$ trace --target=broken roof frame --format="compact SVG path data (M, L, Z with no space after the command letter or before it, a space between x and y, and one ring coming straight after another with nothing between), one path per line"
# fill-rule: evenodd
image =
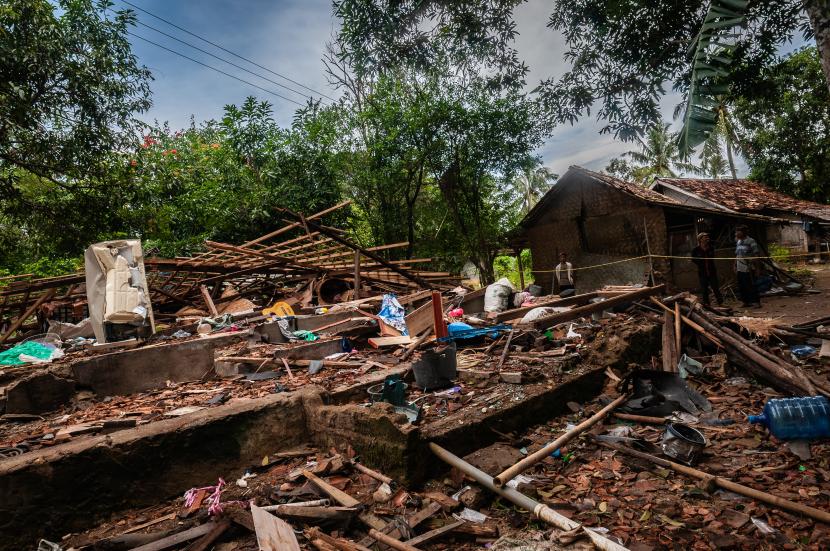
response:
M324 225L321 219L349 205L352 201L344 201L308 216L283 208L277 211L288 219L282 227L240 245L206 241L206 251L191 257L162 258L152 257L144 260L153 305L164 305L173 303L201 308L201 286L210 286L213 300L216 304L257 293L272 297L324 278L349 276L358 278L385 292L408 292L425 288L450 289L453 279L449 273L419 270L414 266L431 262L432 258L416 258L400 260L386 260L378 252L409 246L408 241L364 248L348 238L343 230ZM48 300L85 301L84 272L49 278L36 278L31 274L0 278L0 344L17 340L9 338ZM224 298L219 296L225 283L234 285L238 293Z

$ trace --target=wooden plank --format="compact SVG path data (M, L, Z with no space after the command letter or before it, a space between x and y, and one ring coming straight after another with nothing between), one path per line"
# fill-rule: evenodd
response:
M230 527L231 523L230 519L224 519L216 524L216 526L209 532L185 548L184 551L207 551L218 538Z
M260 551L301 551L299 544L293 530L289 524L259 507L251 503L251 510L258 544Z
M167 520L175 520L177 513L174 512L169 514L149 521L130 528L124 531L122 534L128 534L140 530Z
M406 345L411 343L411 336L396 336L394 337L375 337L368 339L370 345L375 348L379 348L389 346Z
M329 484L313 473L307 470L303 470L302 472L305 477L316 486L330 497L345 507L359 507L360 503L358 500L348 494Z
M463 520L457 520L459 521L452 522L443 526L429 531L404 542L414 546L434 539L463 525L467 521Z
M664 320L662 332L662 357L663 371L670 372L677 372L677 351L675 347L674 322L671 315L667 312L664 312Z
M178 545L187 541L198 538L212 531L218 524L214 522L209 522L172 535L133 549L133 551L162 551Z
M438 291L432 291L432 307L433 315L434 333L437 338L448 337L448 331L447 326L444 320L444 313L441 293Z
M423 331L433 326L432 303L426 303L409 314L404 318L410 335L421 335Z
M678 359L681 354L682 346L681 335L682 337L681 322L682 322L681 317L679 301L675 303L674 317L675 329L674 327L675 335L675 349Z
M219 315L218 311L208 290L205 285L200 285L200 291L208 310L212 317L218 317Z
M601 295L599 292L591 292L564 298L556 298L539 302L527 307L522 307L509 310L500 313L495 316L494 321L498 323L514 319L522 318L526 313L535 308L540 307L563 307L586 303L591 299ZM607 293L602 296L609 296Z
M626 293L611 297L600 303L594 303L574 308L569 311L550 315L539 319L533 322L533 326L539 329L546 329L560 323L569 321L598 312L605 310L617 305L635 301L644 298L662 293L666 286L662 284L654 287L645 287L637 291Z

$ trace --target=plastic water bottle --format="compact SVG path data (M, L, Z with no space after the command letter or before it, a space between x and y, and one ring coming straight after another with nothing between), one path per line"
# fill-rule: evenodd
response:
M772 399L768 401L760 415L752 415L748 417L749 423L764 424L774 436L781 440L830 438L830 402L823 396L777 399Z

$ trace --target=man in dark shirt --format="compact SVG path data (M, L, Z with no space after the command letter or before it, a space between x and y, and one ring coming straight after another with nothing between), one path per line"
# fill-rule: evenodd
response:
M700 291L704 305L709 306L709 289L711 288L716 298L718 305L723 305L723 298L720 291L716 268L714 260L714 249L711 245L710 238L708 234L704 232L698 235L698 246L693 249L692 254L692 261L697 265L700 287Z

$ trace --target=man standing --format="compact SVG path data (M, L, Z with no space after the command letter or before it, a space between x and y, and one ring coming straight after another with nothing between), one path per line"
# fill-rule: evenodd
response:
M759 248L755 240L747 235L747 226L741 225L736 228L736 255L735 268L740 296L744 307L760 307L760 300L759 295L755 286L755 279L754 274L756 267L756 261L754 257L759 256Z
M560 294L564 291L575 288L572 272L573 268L571 263L567 261L567 253L563 252L559 255L560 263L555 268L555 278L558 285Z
M698 274L703 304L706 306L710 306L709 291L711 287L719 306L723 304L723 298L720 291L718 278L714 258L714 249L711 245L710 237L708 233L703 232L697 235L698 242L698 246L693 249L692 254L692 260L696 265L698 270Z

